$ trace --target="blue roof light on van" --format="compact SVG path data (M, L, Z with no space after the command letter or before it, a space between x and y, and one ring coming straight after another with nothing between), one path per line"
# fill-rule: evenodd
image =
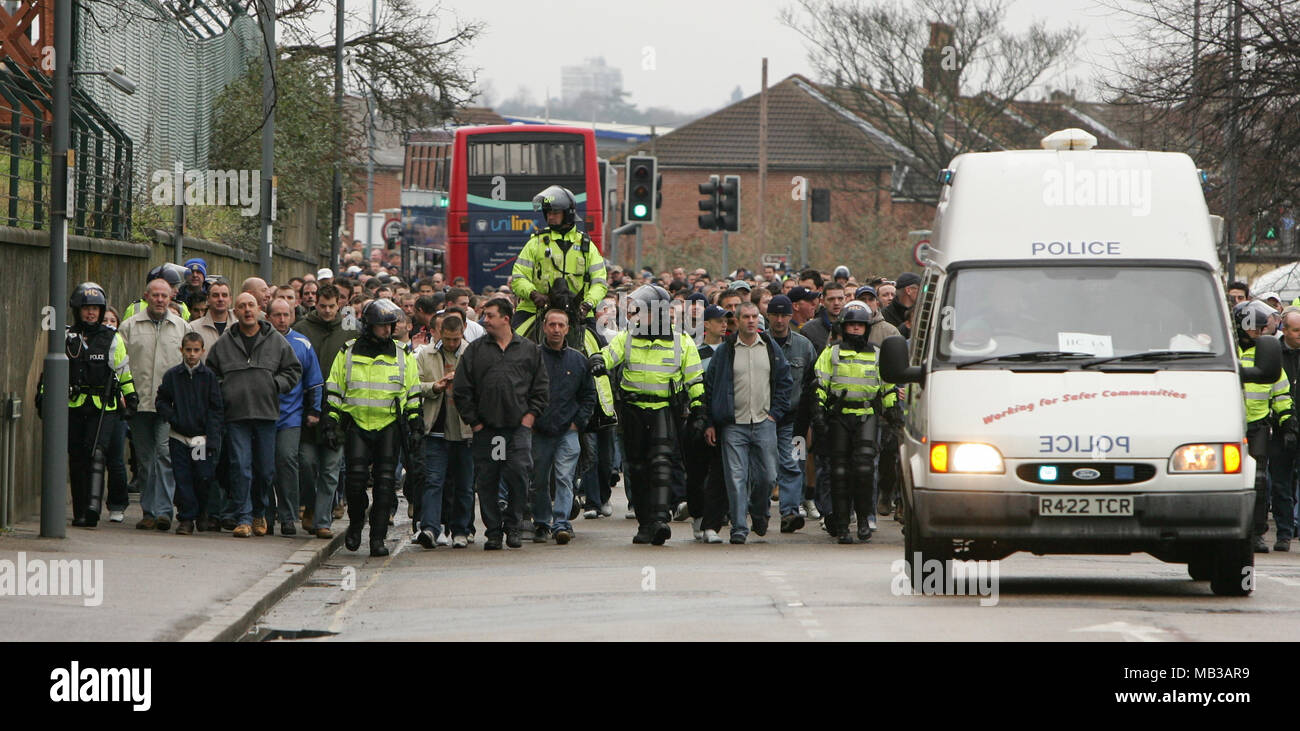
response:
M944 169L938 172L937 181L940 185L951 185L955 171L951 169Z

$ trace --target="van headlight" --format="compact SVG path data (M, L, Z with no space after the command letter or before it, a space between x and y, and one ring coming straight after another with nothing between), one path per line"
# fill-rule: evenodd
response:
M1208 443L1183 445L1174 450L1170 458L1168 469L1170 473L1217 473L1236 474L1241 472L1241 445L1237 443Z
M940 442L931 444L930 461L932 473L975 473L996 474L1005 472L1003 458L999 451L991 445L980 443L947 443Z

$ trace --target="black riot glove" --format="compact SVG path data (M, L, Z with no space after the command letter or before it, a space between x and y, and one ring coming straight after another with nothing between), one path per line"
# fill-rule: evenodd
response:
M607 374L607 371L604 358L602 354L598 352L591 355L588 362L590 373L593 377L598 377Z
M341 443L339 425L335 419L328 417L322 418L321 429L321 434L322 440L326 447L332 450L338 449Z
M901 429L904 425L904 418L901 407L898 404L884 409L884 420L887 426L896 429Z
M530 296L530 298L533 303L539 310L546 307L548 303L548 299L546 295L535 290Z
M129 394L125 394L123 398L124 402L124 409L123 414L125 418L130 419L135 416L138 410L139 400L137 394L133 392Z
M703 435L709 426L709 422L706 410L704 406L698 406L691 409L689 425L691 430L698 435Z

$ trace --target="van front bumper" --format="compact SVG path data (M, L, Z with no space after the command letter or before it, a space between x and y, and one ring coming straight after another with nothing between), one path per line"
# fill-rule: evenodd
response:
M912 489L912 503L924 538L994 540L1000 543L1016 543L1050 549L1088 548L1096 550L1114 542L1116 551L1123 552L1125 545L1139 551L1146 545L1172 541L1212 541L1250 538L1255 496L1252 489L1208 492L1146 493L1116 489L1116 493L1134 497L1134 516L1039 516L1039 498L1061 490L1042 493L922 489Z

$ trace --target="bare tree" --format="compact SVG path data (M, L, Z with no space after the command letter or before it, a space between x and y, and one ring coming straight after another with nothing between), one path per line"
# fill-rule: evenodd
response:
M455 110L474 101L477 69L468 68L462 54L483 30L482 22L443 21L450 16L439 4L422 10L415 0L384 0L378 4L379 11L374 32L370 30L370 4L356 4L345 11L349 25L365 27L365 31L343 41L347 58L345 87L359 94L374 94L377 115L399 131L436 125L451 117ZM294 57L332 60L335 53L333 22L335 3L324 0L294 0L277 8L277 27L280 34L280 51ZM256 11L256 0L246 0L251 13Z
M1166 148L1189 152L1209 174L1209 202L1213 210L1224 211L1233 244L1248 245L1269 226L1276 227L1281 212L1292 207L1300 191L1300 178L1291 173L1300 163L1300 127L1294 123L1295 110L1300 107L1300 0L1151 0L1139 4L1113 0L1110 6L1136 20L1137 31L1127 46L1124 61L1112 70L1115 80L1107 85L1108 95L1129 109L1130 124L1144 137L1161 141Z
M839 103L906 147L919 174L929 181L958 153L1002 148L1006 140L999 133L1007 106L1073 54L1082 33L1071 26L1055 32L1039 21L1018 35L1003 28L1008 0L917 0L913 2L847 0L798 0L795 6L783 9L780 20L805 38L813 67Z

